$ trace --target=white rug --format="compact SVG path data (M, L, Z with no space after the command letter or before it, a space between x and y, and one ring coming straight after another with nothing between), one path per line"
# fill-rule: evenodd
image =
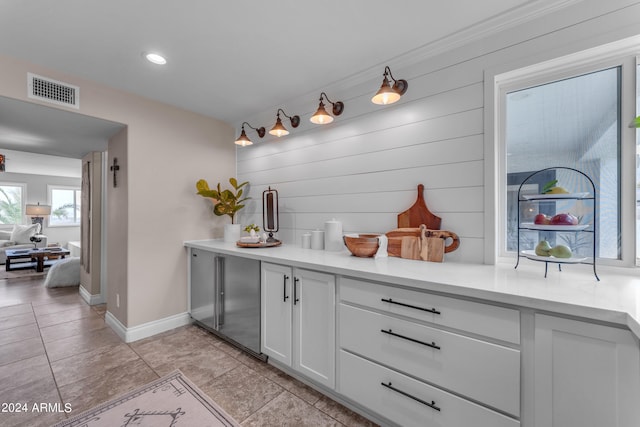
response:
M51 427L103 427L126 426L168 427L191 427L196 426L219 427L239 427L239 424L183 375L181 371L177 370L168 375L120 397L100 405L57 424Z

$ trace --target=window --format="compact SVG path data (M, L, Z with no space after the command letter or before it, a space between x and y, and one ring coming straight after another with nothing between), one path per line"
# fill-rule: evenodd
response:
M509 91L506 95L506 140L507 158L506 163L508 192L507 205L507 251L514 251L517 247L516 210L518 206L512 187L517 188L527 176L538 170L554 166L563 166L577 169L588 175L594 182L597 195L597 244L596 251L599 258L620 259L620 184L620 85L621 67L614 67L518 90ZM532 249L540 239L547 239L552 244L565 243L577 254L589 257L592 246L592 235L584 233L556 233L533 231L527 233L525 249ZM533 184L532 192L538 193L547 182L557 179L559 184L575 193L589 190L587 182L575 180L579 176L568 173L556 175L556 171L549 171ZM583 212L591 212L591 208L582 203L537 203L537 209L550 216L569 210L580 218ZM581 223L590 223L594 218L583 218Z
M51 187L50 185L49 190L52 209L49 219L49 226L53 227L58 226L79 226L81 218L81 189L74 187Z
M10 225L23 223L24 191L24 185L12 183L0 183L0 224L5 224Z
M557 233L552 238L579 250L589 248L593 242L582 240L596 238L596 255L600 264L631 266L635 264L637 244L635 230L640 221L640 196L634 198L634 188L640 188L640 172L636 159L640 141L628 124L635 115L636 93L636 73L640 74L636 59L637 41L629 39L613 45L604 46L501 74L495 74L491 84L495 94L495 127L488 137L495 135L496 145L486 153L491 160L495 148L496 175L495 195L487 197L488 215L495 205L496 247L489 241L485 247L499 257L515 256L517 230L515 193L523 179L538 170L556 166L575 168L588 175L595 183L597 199L597 216L593 218L583 217L583 223L595 221L598 233L583 233L580 241L569 234ZM584 192L583 184L571 180L569 176L540 176L539 182L528 183L526 191L539 192L546 182L556 179L573 192ZM532 209L550 215L570 208L576 216L589 215L590 206L537 203ZM535 231L521 238L521 245L528 240L533 245L546 236L544 232Z

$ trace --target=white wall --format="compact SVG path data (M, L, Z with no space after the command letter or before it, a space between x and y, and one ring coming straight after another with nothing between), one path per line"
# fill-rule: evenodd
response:
M262 223L261 192L270 185L279 191L281 231L279 237L289 243L300 244L300 234L323 226L324 221L334 218L342 221L346 232L384 232L396 227L396 214L408 208L415 200L417 183L424 183L426 203L433 212L442 217L442 228L456 232L462 238L460 249L447 255L447 261L484 262L486 253L494 249L484 241L494 239L494 189L493 176L495 168L492 145L492 130L485 132L493 104L485 93L485 72L498 69L502 72L574 52L640 33L640 3L636 1L615 0L607 2L585 0L565 9L430 57L426 52L419 63L406 56L390 62L394 77L407 79L410 87L399 103L387 107L371 104L370 99L381 83L383 66L379 66L379 77L350 85L346 84L323 88L332 100L345 101L345 112L330 125L319 127L307 121L316 108L319 90L247 119L254 126L265 126L268 131L275 121L276 108L281 107L289 114L299 114L303 120L299 129L291 129L287 120L282 121L292 134L277 140L267 135L262 142L251 130L249 136L256 144L238 150L238 179L250 181L252 201L239 217L241 223Z
M211 181L226 180L235 173L235 151L233 141L233 128L218 120L107 87L100 84L6 56L0 56L0 96L38 103L27 97L27 73L30 72L81 87L81 108L77 113L121 123L127 126L124 132L109 143L109 161L116 153L121 167L118 178L123 186L107 188L107 262L106 268L107 288L107 310L124 326L129 328L187 312L187 263L183 241L220 237L218 232L224 219L213 217L211 203L196 195L195 182L202 177ZM120 297L120 307L116 303L116 291Z

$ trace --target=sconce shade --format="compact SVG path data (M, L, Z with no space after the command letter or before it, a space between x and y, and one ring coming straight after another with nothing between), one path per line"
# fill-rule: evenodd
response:
M277 119L276 123L273 127L269 132L272 135L279 137L284 136L289 134L289 131L284 127L280 118L280 111L286 117L290 119L291 126L294 128L298 127L300 123L300 117L297 115L292 116L288 116L282 109L278 109L277 115Z
M253 127L247 122L243 122L242 127L241 133L237 140L235 140L235 145L245 146L252 145L253 143L246 134L244 127L246 124L250 128L257 131L258 137L263 138L266 132L264 127L257 128Z
M330 123L334 120L332 116L328 114L324 107L324 105L322 101L320 101L319 107L312 117L310 119L311 122L315 124L326 124Z
M244 146L251 145L253 144L251 140L248 138L244 129L242 129L241 133L237 140L235 142L236 145Z
M39 203L35 205L31 204L27 204L26 207L26 215L31 216L47 216L51 214L51 206L49 205L40 205Z
M269 132L272 135L279 137L284 136L289 134L289 132L283 125L281 120L279 116L278 115L276 123L273 127Z
M407 91L408 85L407 81L401 79L397 80L393 78L390 68L387 66L385 69L383 81L381 87L372 99L372 102L379 105L386 105L397 102L401 97ZM394 82L392 87L387 77L388 75Z
M332 106L332 112L334 116L339 116L344 110L344 103L339 101L337 102L332 102L324 92L322 92L319 99L319 106L317 110L314 114L310 119L311 122L315 124L326 124L330 123L335 119L325 110L325 106L323 102L323 96Z

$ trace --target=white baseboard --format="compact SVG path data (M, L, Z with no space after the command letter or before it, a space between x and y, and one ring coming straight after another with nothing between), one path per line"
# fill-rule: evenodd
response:
M94 295L90 294L82 285L80 286L79 287L79 292L81 296L87 303L87 304L92 305L104 304L105 300L103 296L99 294L98 295Z
M129 328L126 327L114 316L108 310L105 315L105 323L112 328L121 339L127 343L146 338L178 327L187 325L191 323L191 319L189 313L182 313Z

